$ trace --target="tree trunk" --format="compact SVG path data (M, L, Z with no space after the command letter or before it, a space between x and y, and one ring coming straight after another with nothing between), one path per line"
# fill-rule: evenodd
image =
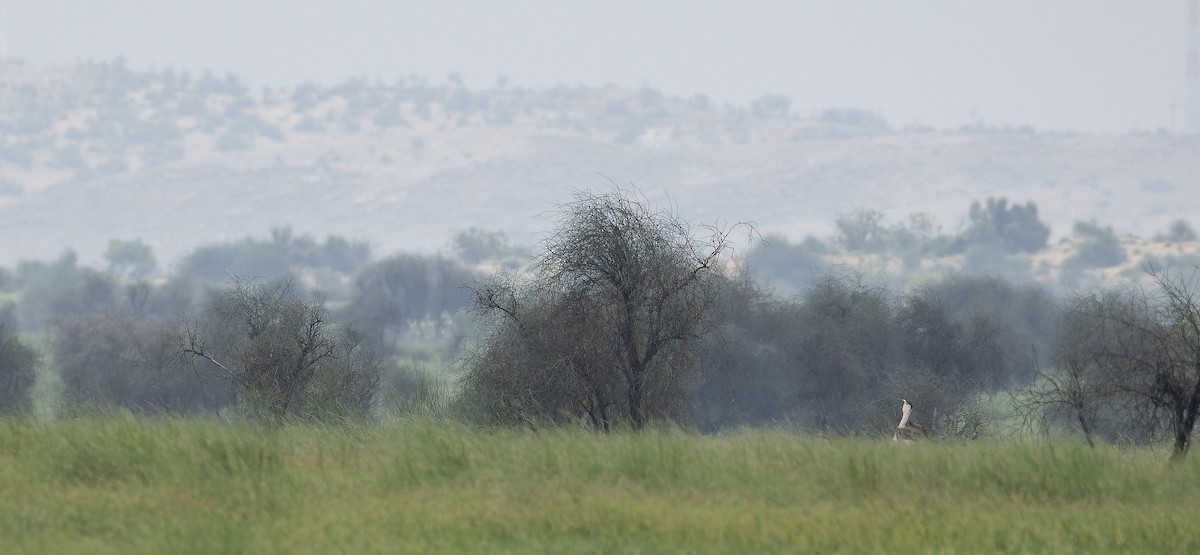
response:
M610 419L607 413L607 408L608 404L601 399L599 409L600 419L602 423L602 429L605 434L611 431L611 424Z
M624 310L624 318L620 325L624 353L628 367L625 372L629 413L632 425L635 430L643 429L645 422L645 415L643 410L644 384L646 366L643 362L642 357L635 333L636 321L635 316L636 308L633 302L633 291L628 287L623 287L621 292Z
M1077 418L1083 432L1089 448L1094 448L1095 446L1092 436L1092 431L1083 412L1082 407L1076 406L1075 410Z
M1174 416L1173 429L1175 436L1174 450L1171 459L1173 461L1181 461L1185 458L1190 446L1190 440L1197 418L1200 414L1200 380L1196 380L1193 386L1186 405L1176 410Z
M1180 462L1185 458L1190 445L1190 439L1191 429L1185 429L1179 421L1175 427L1175 434L1174 449L1171 458L1171 462Z
M640 375L635 374L628 385L628 397L630 417L632 425L635 430L640 430L644 428L646 418L643 409L643 393L642 380Z

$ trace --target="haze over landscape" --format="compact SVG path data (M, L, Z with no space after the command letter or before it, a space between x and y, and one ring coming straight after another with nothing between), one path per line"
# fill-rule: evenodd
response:
M969 202L993 196L1037 203L1055 238L1067 236L1073 222L1095 220L1145 237L1197 212L1198 146L1185 127L1186 3L1178 2L1103 4L1088 2L762 2L696 5L688 2L563 4L550 2L485 3L289 2L35 2L8 0L9 61L0 66L0 96L9 154L0 164L0 231L27 238L0 253L0 263L55 255L68 246L94 262L108 238L144 238L168 263L202 242L262 234L280 225L370 240L379 252L439 249L452 232L473 226L504 231L528 244L549 224L538 217L575 188L633 184L654 200L672 199L689 219L755 220L765 232L800 238L831 233L835 217L861 208L879 210L892 221L927 212L947 233L963 228ZM96 117L111 115L98 103L97 62L119 68L130 113L109 135L87 132ZM211 113L187 113L173 97L152 95L168 71L176 89L233 78L235 87L192 90ZM218 136L254 118L241 143L213 147ZM321 101L300 107L296 90L318 88ZM176 144L167 157L148 155L141 146ZM36 113L44 125L36 129L14 123ZM399 120L382 123L375 113L392 109Z
M1200 553L1200 459L1189 454L1200 418L1200 14L1200 0L1129 2L998 0L512 2L0 0L0 531L4 553L823 553Z
M946 0L831 2L690 2L675 0L651 2L393 2L361 0L334 3L263 0L254 2L110 0L99 2L10 0L11 56L36 64L66 65L75 61L126 58L132 68L162 67L236 74L252 86L294 86L310 80L329 85L360 76L389 80L412 73L437 81L456 71L471 88L489 87L502 75L514 86L544 88L562 84L649 86L673 96L706 95L719 103L745 104L769 92L789 96L796 114L809 115L834 107L872 110L897 126L916 123L951 129L967 124L1030 126L1040 130L1087 132L1153 131L1172 128L1172 105L1183 105L1187 4L1179 0L1124 2L993 0L965 3Z

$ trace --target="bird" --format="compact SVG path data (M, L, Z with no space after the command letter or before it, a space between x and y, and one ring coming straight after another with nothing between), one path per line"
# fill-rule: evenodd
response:
M902 416L897 428L897 432L894 432L893 437L893 441L899 441L899 430L906 430L908 425L908 421L912 410L912 406L906 399L902 399ZM906 434L905 443L911 443Z

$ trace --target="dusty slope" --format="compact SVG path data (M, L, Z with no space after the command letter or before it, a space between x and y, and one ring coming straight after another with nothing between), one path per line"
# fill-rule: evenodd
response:
M69 246L93 260L109 238L145 238L168 262L200 243L267 232L274 225L291 224L300 232L339 234L373 241L379 252L438 249L452 232L472 225L506 230L518 240L533 240L550 225L544 214L576 188L635 183L652 201L672 200L684 215L697 220L756 221L762 230L794 236L829 233L834 216L862 207L878 209L894 220L913 212L929 212L947 233L962 226L970 201L992 196L1035 201L1058 239L1075 220L1095 219L1121 232L1149 236L1177 218L1192 219L1200 212L1200 140L1163 135L1119 136L1039 134L1029 130L979 129L946 132L887 129L855 112L800 119L753 108L715 107L696 99L665 98L653 91L600 88L477 91L415 83L386 84L359 82L314 91L248 91L233 79L133 73L112 65L43 69L0 66L0 117L4 117L0 162L0 235L16 238L0 250L0 265L25 257L49 257Z

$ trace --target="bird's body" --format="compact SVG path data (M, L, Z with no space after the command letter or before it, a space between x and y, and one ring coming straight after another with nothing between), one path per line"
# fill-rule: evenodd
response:
M905 443L911 443L910 437L913 430L909 428L909 420L912 410L912 406L906 399L902 399L902 414L901 419L897 427L897 431L893 435L893 441L898 441L902 431ZM911 425L918 431L920 431L919 427L915 424Z
M898 429L903 429L907 427L908 422L912 409L912 405L906 400L902 398L902 417L898 425Z

